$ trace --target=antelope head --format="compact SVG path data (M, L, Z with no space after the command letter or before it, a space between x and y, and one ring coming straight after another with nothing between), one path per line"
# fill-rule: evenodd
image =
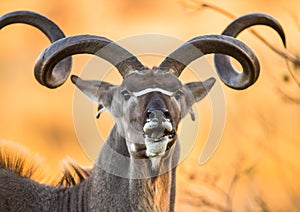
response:
M76 76L72 76L72 80L81 91L93 101L100 105L100 110L107 109L114 118L119 132L126 140L128 149L131 155L136 158L156 157L164 155L166 151L172 146L176 139L176 133L179 122L188 112L191 112L191 108L194 103L201 100L206 95L213 85L215 81L212 77L204 82L193 82L184 84L172 73L156 68L129 72L125 77L121 85L113 85L106 82L83 80Z
M264 15L260 18L256 14L247 16L248 22L234 28L237 32L226 35L209 35L196 37L188 41L173 52L157 67L150 69L146 68L136 57L115 43L103 37L88 35L73 36L60 39L44 50L38 59L35 68L35 77L43 84L49 87L55 87L66 78L64 71L62 74L52 71L58 62L71 55L85 53L93 54L108 61L115 66L123 77L122 85L114 85L107 82L91 80L83 80L75 75L71 77L72 82L90 99L99 105L98 115L106 108L114 118L118 131L125 139L130 156L134 158L152 158L161 157L166 154L176 141L178 124L185 115L190 113L193 119L192 105L204 98L213 86L215 79L211 78L203 82L192 82L184 84L178 78L188 64L206 54L214 53L228 55L236 59L243 68L242 72L235 70L231 65L227 57L221 56L215 59L216 68L220 78L227 86L236 89L244 89L250 86L257 80L259 73L259 62L251 49L239 40L233 38L240 31L252 25L261 23L272 27L284 38L283 32L279 24L271 17ZM264 24L259 20L264 19Z
M72 81L86 96L99 105L100 113L103 109L107 109L114 118L119 133L125 138L130 155L135 158L146 158L161 157L172 147L176 140L176 133L179 122L184 116L190 112L193 116L191 109L192 105L205 97L214 84L215 79L211 78L203 82L192 82L185 84L180 81L178 77L185 67L194 60L206 54L213 53L221 53L231 55L239 61L244 69L244 72L235 72L235 76L229 79L235 86L246 87L248 82L254 79L257 74L257 60L250 48L249 48L241 42L231 37L219 35L200 36L189 41L169 55L159 66L152 69L147 69L139 62L137 58L121 47L105 38L88 35L80 35L61 39L55 42L43 52L35 67L39 74L40 79L51 82L53 79L47 80L51 75L49 71L62 59L73 54L84 53L92 53L105 59L115 65L125 80L119 85L114 85L107 82L91 80L83 80L76 76L71 77Z

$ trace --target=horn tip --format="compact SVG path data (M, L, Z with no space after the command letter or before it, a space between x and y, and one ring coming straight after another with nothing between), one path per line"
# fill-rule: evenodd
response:
M282 39L284 47L287 48L286 41L285 37Z
M79 77L75 75L71 75L71 80L73 84L76 84L78 80L79 79L81 79Z
M211 84L213 85L216 81L217 80L213 77L210 77L207 81Z

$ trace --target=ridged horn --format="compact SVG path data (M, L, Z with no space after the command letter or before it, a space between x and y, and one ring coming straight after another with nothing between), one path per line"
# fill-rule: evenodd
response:
M235 20L223 31L222 35L225 35L233 37L237 37L239 33L251 26L258 25L265 25L270 27L274 29L279 35L282 40L285 48L286 45L286 41L284 32L279 22L274 18L266 14L254 13L255 14L250 14L240 17ZM221 77L222 80L224 75L228 75L228 73L233 73L234 76L237 72L231 64L230 59L227 55L216 54L214 57L214 61L217 71ZM254 79L251 83L244 86L235 87L230 81L225 78L224 83L233 88L240 89L246 88L254 83L257 79L259 75L259 71L254 71ZM257 68L254 70L258 70L260 64L256 64Z
M42 15L34 12L28 11L17 11L9 13L8 13L0 17L0 29L1 29L11 24L18 23L22 23L27 24L33 26L37 28L45 34L51 42L52 43L60 39L65 37L64 33L63 32L54 22ZM71 68L72 63L72 59L70 58L66 58L65 60L61 61L54 71L54 73L58 73L60 72L65 73L69 73ZM54 84L51 85L52 88L60 86L66 79L68 77L64 77L66 78L60 80L58 83ZM46 86L49 87L49 85L39 78L36 78L41 84ZM60 74L63 75L65 74Z
M163 61L159 67L160 69L168 71L172 71L178 77L184 69L188 64L204 55L212 53L218 53L228 55L236 59L241 65L243 69L243 72L226 72L218 73L220 77L227 85L236 89L242 89L248 87L255 79L256 73L259 72L259 64L257 59L253 51L247 46L242 42L234 38L228 36L222 35L208 35L196 37L190 40L177 49L172 53Z
M67 73L59 71L55 72L54 66L55 68L59 62L65 58L77 54L92 54L106 60L115 66L123 77L128 73L135 70L141 70L145 67L139 62L137 58L125 49L108 39L103 37L91 35L77 35L63 38L53 43L41 53L39 57L36 62L35 69L35 76L41 80L45 84L49 87L54 87L68 76L69 72Z

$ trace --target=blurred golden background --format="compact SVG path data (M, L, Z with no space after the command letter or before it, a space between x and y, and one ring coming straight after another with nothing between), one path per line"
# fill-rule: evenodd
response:
M296 78L292 78L288 70L284 59L274 52L248 31L238 37L255 50L261 63L261 76L255 85L245 91L235 91L224 87L226 102L226 124L220 146L210 160L203 165L199 165L199 157L210 126L210 118L205 112L210 110L208 98L198 105L202 115L197 144L191 153L178 168L176 211L300 211L300 106L299 83L300 79L299 67L289 64ZM238 16L254 12L262 12L272 15L281 23L286 33L288 50L295 56L299 55L300 29L300 1L296 0L285 1L279 0L268 1L248 0L243 1L233 0L217 0L212 2L196 0L156 0L148 1L144 0L80 1L39 1L35 0L19 1L2 0L0 8L0 15L17 10L30 10L43 14L59 25L67 35L86 34L94 34L117 40L130 36L151 33L166 35L185 40L201 35L220 33L233 20L210 7L203 7L203 3L216 6ZM0 34L0 84L1 88L0 97L1 101L0 120L0 139L11 141L27 147L31 151L40 155L48 166L43 167L49 176L56 176L60 169L60 161L69 155L83 165L91 165L91 161L85 154L78 143L73 125L72 106L74 87L69 81L58 89L50 90L38 84L33 75L33 68L35 60L41 51L50 44L47 38L38 30L23 24L17 24L3 28ZM265 27L255 27L253 28L277 48L284 51L279 37L274 30ZM91 57L86 55L74 56L72 72L78 74ZM99 126L104 126L106 114L100 121ZM151 67L157 64L145 64ZM206 57L211 61L211 56Z

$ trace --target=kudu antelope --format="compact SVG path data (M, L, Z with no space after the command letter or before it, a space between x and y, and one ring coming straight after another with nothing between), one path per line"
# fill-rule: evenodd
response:
M257 24L268 25L277 31L285 45L285 36L280 24L272 17L262 14L251 14L239 18L229 25L222 35L208 35L196 37L188 41L173 52L157 67L151 69L147 68L133 55L123 48L106 38L92 35L82 35L66 37L54 23L42 16L31 12L19 11L2 16L0 20L1 29L7 25L20 22L32 25L44 32L53 43L40 54L35 66L35 77L41 84L50 88L58 87L65 82L69 75L71 62L70 56L84 53L93 54L109 62L115 66L123 77L122 85L115 85L102 81L84 80L76 76L71 77L72 82L89 98L99 105L99 114L104 109L108 110L114 119L115 124L101 150L90 175L79 183L70 187L42 185L24 176L20 176L7 157L2 155L0 165L0 211L153 211L174 211L176 167L179 158L180 148L177 138L177 127L182 118L191 111L192 105L205 97L214 84L215 79L211 78L203 82L192 82L184 84L178 78L187 65L201 56L212 53L216 53L215 60L216 69L222 81L228 86L235 89L245 89L251 85L257 80L259 73L259 63L253 51L240 41L234 38L244 29ZM241 64L243 72L235 71L226 55L232 56ZM126 176L117 176L101 167L108 166L111 170L122 169Z

